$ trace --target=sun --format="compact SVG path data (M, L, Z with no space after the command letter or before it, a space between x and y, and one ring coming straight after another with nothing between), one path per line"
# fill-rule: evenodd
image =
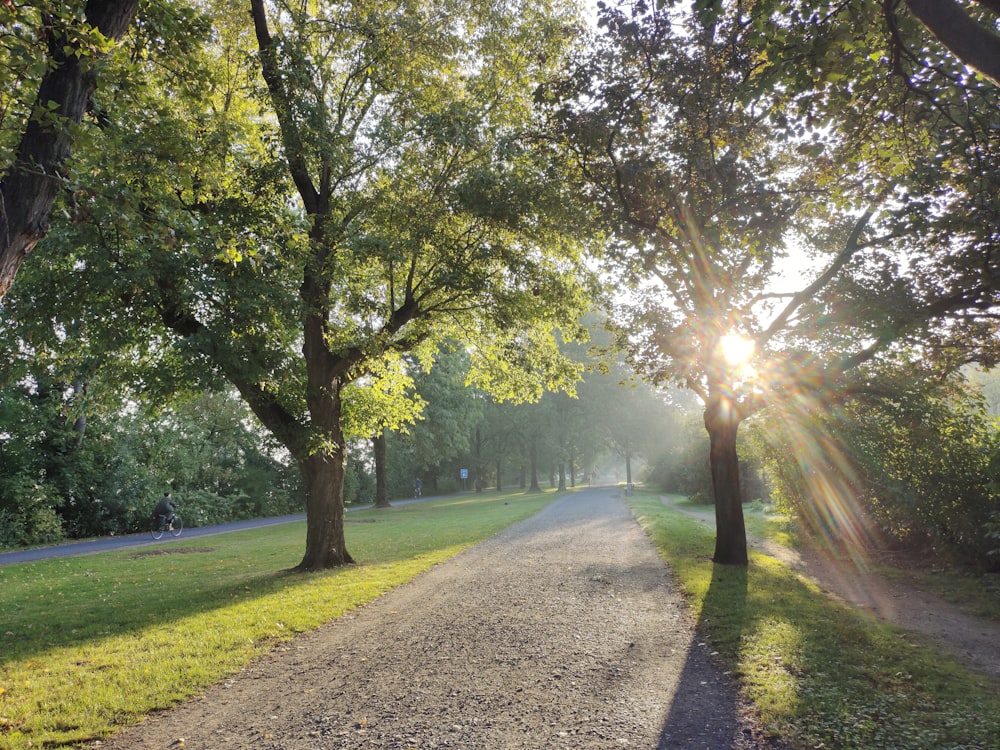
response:
M755 345L754 341L739 334L727 334L720 339L720 345L723 357L730 366L734 367L747 364L753 357L755 350Z

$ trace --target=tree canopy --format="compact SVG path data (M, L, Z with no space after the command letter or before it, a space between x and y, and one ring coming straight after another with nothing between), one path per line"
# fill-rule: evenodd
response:
M739 424L766 404L806 398L832 399L866 386L866 364L907 350L908 346L990 361L995 345L996 266L993 176L981 170L994 157L986 123L996 114L995 91L967 79L943 58L912 60L907 76L885 77L886 65L898 60L890 31L870 28L871 9L857 3L828 8L824 3L697 4L691 9L635 3L627 7L601 6L599 36L545 95L555 127L579 161L587 194L602 210L616 241L610 254L612 272L630 292L620 297L622 331L637 366L657 382L674 381L697 392L705 406L716 501L718 562L746 564L736 440ZM796 292L777 287L789 247L811 254L820 269ZM749 361L737 361L730 345L743 336ZM921 93L921 80L934 82L931 94Z
M95 354L127 350L136 383L155 392L224 380L235 386L258 418L295 458L305 479L309 524L302 568L312 569L350 562L343 535L343 482L349 434L372 434L375 424L409 419L402 354L409 352L429 363L440 343L451 335L475 345L476 363L500 386L520 372L544 387L568 382L575 373L558 354L553 328L572 336L588 297L581 245L558 159L533 131L532 90L558 62L574 28L567 8L532 3L321 3L304 8L253 0L249 17L241 4L221 0L187 16L189 35L156 48L138 34L117 61L130 67L130 81L101 90L98 106L107 114L78 170L83 177L67 209L74 221L60 228L60 254L45 258L44 282L7 306L11 313L50 341L71 338Z

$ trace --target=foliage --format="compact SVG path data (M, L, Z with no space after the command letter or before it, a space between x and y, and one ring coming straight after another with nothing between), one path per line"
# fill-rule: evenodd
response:
M831 410L828 405L802 400L793 408L780 409L752 429L753 442L762 454L775 495L785 507L794 509L825 534L837 533L830 519L854 517L852 524L862 527L871 521L883 535L917 546L929 540L985 562L992 547L985 526L998 507L995 455L998 434L994 421L986 416L984 398L959 375L939 377L926 362L899 368L871 369L868 387ZM874 542L863 534L850 541L866 544ZM850 530L842 528L839 533L850 535Z
M709 449L707 437L700 421L689 418L679 423L676 428L678 432L671 444L663 447L662 451L655 457L651 470L646 478L646 483L667 493L683 495L698 503L711 503L713 499L709 461Z
M432 366L427 369L415 363L412 369L415 396L426 405L419 419L404 430L398 430L389 437L389 493L391 498L406 498L412 496L415 477L424 477L436 484L436 479L449 473L453 460L468 461L471 434L481 414L486 395L466 383L471 366L469 353L454 341L443 346Z
M375 502L375 477L369 466L360 458L359 451L352 451L350 456L345 478L344 495L345 505L368 505Z
M141 413L126 401L102 392L102 385L95 380L87 389L62 388L56 383L42 388L39 375L32 385L9 386L0 393L0 413L5 432L0 441L0 511L4 520L0 528L0 547L125 533L142 529L153 503L166 487L173 489L189 526L301 511L301 495L295 470L273 457L274 446L254 426L244 406L229 393L207 393L156 413Z

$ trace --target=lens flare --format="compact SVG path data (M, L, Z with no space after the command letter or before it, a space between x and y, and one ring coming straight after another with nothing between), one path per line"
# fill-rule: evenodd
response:
M797 501L800 517L823 559L825 575L836 579L851 592L851 599L873 613L885 616L894 606L892 600L878 587L872 585L870 553L880 547L877 530L858 502L860 482L848 453L817 415L824 415L831 407L807 387L792 393L786 391L766 437L772 451L783 457L776 462L780 482Z
M738 334L727 334L720 339L720 345L723 357L730 366L737 366L744 365L752 359L755 349L755 345L754 341Z

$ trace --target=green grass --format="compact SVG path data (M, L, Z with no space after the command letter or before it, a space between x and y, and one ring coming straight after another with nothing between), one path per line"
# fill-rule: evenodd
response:
M765 730L795 749L879 750L1000 749L1000 682L972 672L900 629L876 623L822 594L815 586L769 556L752 553L749 569L713 565L714 528L664 506L658 496L640 494L630 500L633 510L676 573L699 624L758 711ZM788 533L780 520L747 516L754 532Z
M304 522L202 538L184 538L128 550L0 567L0 750L73 746L108 735L117 727L134 723L151 711L168 707L233 673L277 643L346 613L538 510L557 496L489 493L348 514L347 547L361 564L311 575L289 572L302 557L305 535Z

